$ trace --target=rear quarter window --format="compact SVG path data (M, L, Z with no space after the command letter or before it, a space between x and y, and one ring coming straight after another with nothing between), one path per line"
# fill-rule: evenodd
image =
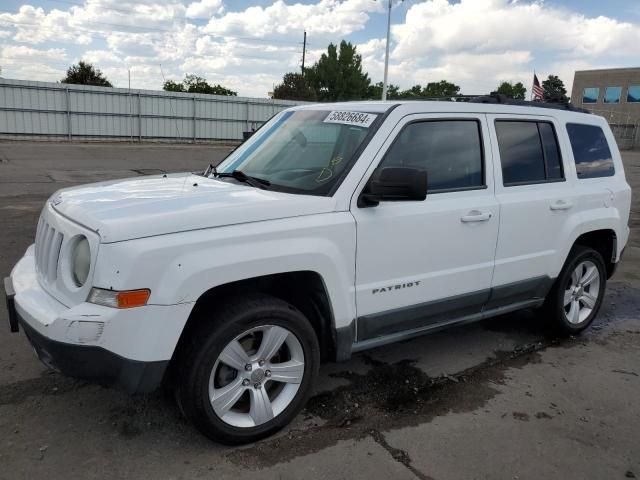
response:
M506 187L531 184L560 181L564 180L561 157L553 125L547 121L527 120L508 120L498 119L495 123L502 169L503 183Z
M576 166L577 174L579 179L613 176L615 172L611 151L603 131L600 127L592 125L569 123L567 129L571 145Z

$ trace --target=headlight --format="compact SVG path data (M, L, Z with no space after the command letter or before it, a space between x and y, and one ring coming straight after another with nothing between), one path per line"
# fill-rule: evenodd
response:
M82 236L76 243L72 253L72 273L73 279L77 287L82 287L87 280L89 274L91 263L91 255L89 243L86 237Z

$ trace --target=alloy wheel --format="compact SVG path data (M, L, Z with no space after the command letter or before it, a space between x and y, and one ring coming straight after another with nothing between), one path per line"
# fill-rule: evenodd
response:
M228 343L215 362L209 378L209 397L213 410L222 421L234 427L247 428L259 426L275 418L287 408L296 396L303 378L305 370L304 351L300 342L292 332L280 326L266 325L247 330Z
M566 289L565 288L563 306L565 315L569 323L576 325L584 322L594 310L599 296L601 283L600 278L600 273L595 263L589 260L584 260L578 264L572 273Z

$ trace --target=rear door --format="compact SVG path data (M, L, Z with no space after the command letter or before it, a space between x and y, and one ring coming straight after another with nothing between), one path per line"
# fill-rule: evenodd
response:
M566 149L558 140L558 133L563 126L550 116L488 115L494 155L494 174L496 181L496 197L500 205L500 225L492 287L492 293L487 309L543 298L552 283L551 273L556 269L558 253L564 250L566 239L563 228L572 212L576 208L573 180L567 179L564 159L568 157Z

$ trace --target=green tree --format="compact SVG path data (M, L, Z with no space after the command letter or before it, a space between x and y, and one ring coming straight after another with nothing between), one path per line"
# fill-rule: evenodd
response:
M423 90L421 85L414 85L414 86L406 90L399 92L399 98L405 99L418 98L422 97L422 92Z
M331 43L327 50L313 66L305 71L305 76L308 80L310 85L316 92L319 100L324 101L337 101L362 99L367 97L370 80L368 76L362 69L362 58L356 51L356 47L350 43L343 40L338 47Z
M165 91L180 92L184 92L184 85L180 82L175 82L171 80L168 80L164 82L163 86L163 90Z
M367 89L366 99L376 100L380 100L382 95L383 86L383 82L379 82L374 85L369 85ZM400 98L399 86L391 84L389 84L387 88L387 99L396 99Z
M526 89L521 82L514 83L505 81L500 84L496 90L496 92L504 95L510 98L517 100L525 100L526 96Z
M107 87L111 87L113 86L106 78L101 71L89 63L82 60L80 60L77 65L73 65L69 67L66 73L66 77L61 80L61 83L70 84L76 84L100 86Z
M168 91L180 92L197 93L218 95L231 96L237 96L237 92L228 89L218 84L213 85L208 83L207 79L191 74L186 74L183 82L175 82L171 80L164 81L163 90Z
M565 87L564 82L557 76L553 75L549 75L547 79L542 82L543 93L543 97L544 101L568 102L567 91Z
M273 98L276 99L280 99L304 101L313 101L317 100L317 96L314 90L309 84L308 80L299 73L290 72L285 74L281 83L274 87Z
M428 83L421 93L423 97L432 97L436 98L441 97L453 97L459 94L460 90L459 86L449 82L445 80L442 80L438 82L432 82Z

